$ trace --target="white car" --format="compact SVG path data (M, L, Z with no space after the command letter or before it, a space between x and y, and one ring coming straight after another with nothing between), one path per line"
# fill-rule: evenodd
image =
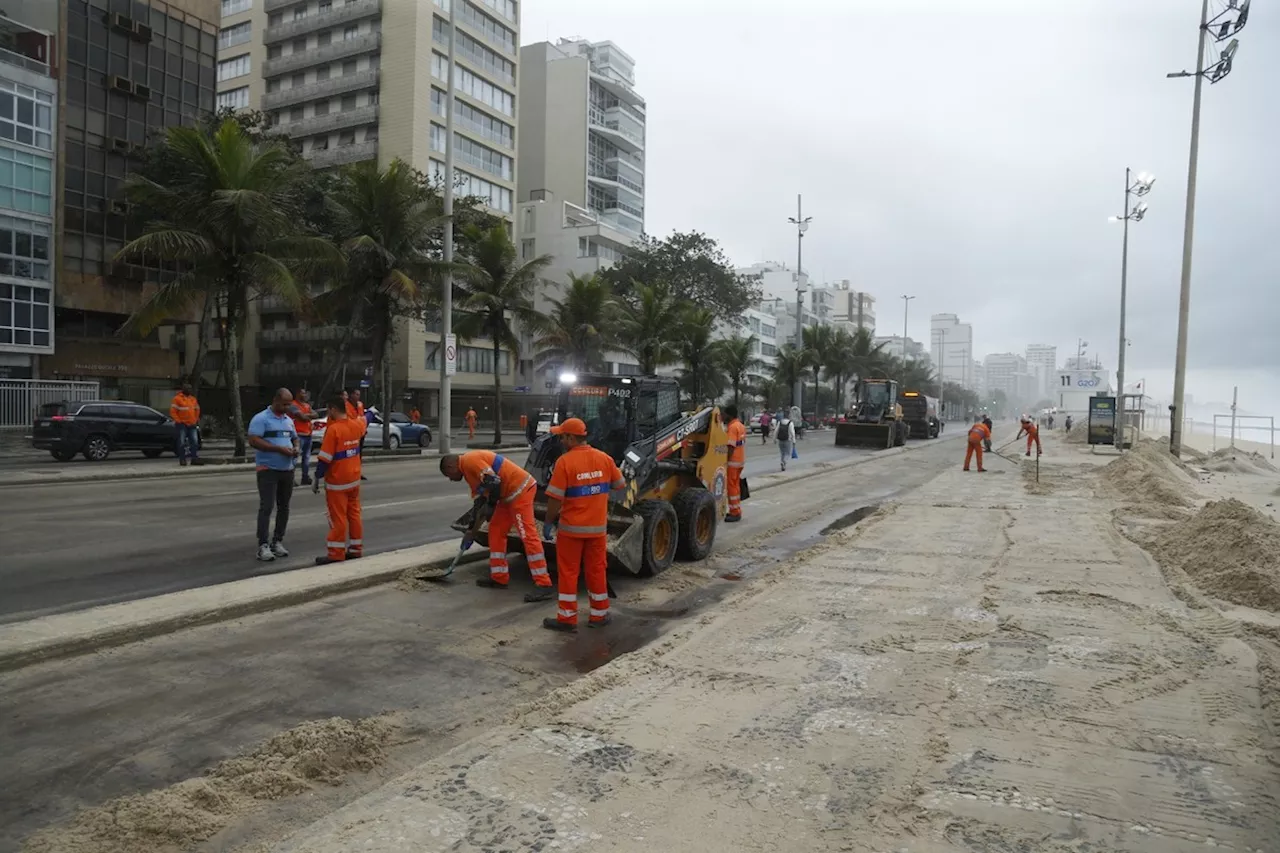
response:
M381 448L383 439L383 425L380 419L376 414L376 410L372 410L375 414L374 421L368 425L365 443L366 448ZM318 453L320 444L323 439L324 431L327 424L327 418L320 418L312 421L312 454ZM394 450L400 448L403 442L403 437L399 427L394 422L391 426L390 447Z

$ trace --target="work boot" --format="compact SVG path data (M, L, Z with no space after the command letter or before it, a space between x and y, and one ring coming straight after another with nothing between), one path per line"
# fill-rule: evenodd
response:
M546 587L536 587L534 591L525 594L523 600L527 603L532 603L550 600L556 596L556 591L554 587L548 586Z
M315 557L315 565L320 566L331 564L344 562L344 560L332 558L326 555L322 556Z
M488 577L484 577L476 579L476 586L484 588L492 588L504 590L508 588L508 584L504 583L500 583Z
M185 468L188 464L188 460L186 458L182 458L181 460L180 458L180 466Z
M724 519L725 523L736 523L742 521L742 515L726 515Z
M577 628L576 623L564 623L555 618L549 617L544 617L542 624L544 628L549 630L568 633L576 632Z
M980 473L982 473L986 472L987 469L983 468L979 468L976 470Z
M1027 451L1025 455L1028 457L1032 456L1031 455L1030 451Z
M358 559L362 557L364 553L355 551L348 549L346 553L346 559L351 560Z
M593 620L589 621L588 626L590 628L601 628L611 623L613 616L611 612L597 620Z

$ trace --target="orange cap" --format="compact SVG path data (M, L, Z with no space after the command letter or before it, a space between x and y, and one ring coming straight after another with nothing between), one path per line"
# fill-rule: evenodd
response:
M568 418L562 424L550 427L550 433L557 435L570 435L584 437L587 435L587 428L584 422L578 418Z

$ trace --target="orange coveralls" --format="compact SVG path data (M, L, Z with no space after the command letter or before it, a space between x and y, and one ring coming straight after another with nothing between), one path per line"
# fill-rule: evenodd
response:
M200 407L195 397L180 391L173 398L170 409L170 417L176 423L188 426L194 426L198 424L200 417Z
M558 577L558 594L557 621L563 624L577 625L577 587L580 568L584 568L589 599L589 622L603 622L609 614L608 586L606 577L608 500L610 491L625 488L625 481L615 462L608 454L587 445L578 445L568 450L557 460L546 492L547 496L562 501L556 542Z
M1027 436L1027 446L1026 455L1030 457L1033 441L1036 448L1037 455L1041 455L1042 448L1038 433L1038 426L1031 422L1024 422L1018 436L1020 438L1024 431Z
M983 462L983 441L991 439L991 431L982 423L975 423L970 428L968 434L968 441L964 463L964 471L970 470L970 461L975 452L977 456L978 471L984 471Z
M473 409L469 409L464 417L468 428L469 438L474 438L477 424L477 414Z
M728 502L728 516L732 518L741 518L741 479L745 465L745 449L747 433L745 426L738 419L734 419L726 428L729 448L726 483Z
M509 584L509 568L507 560L508 534L513 525L524 546L529 569L535 585L549 588L551 584L545 553L534 515L533 506L536 493L536 481L526 471L503 456L487 450L476 450L460 454L459 467L474 499L479 496L482 481L487 474L497 476L500 482L499 499L489 519L490 577L495 583Z
M360 441L364 434L364 422L347 419L330 419L327 425L318 458L316 477L325 481L326 508L329 530L326 541L327 555L331 561L343 561L349 556L360 557L363 551L363 532L360 496L361 461L360 452Z

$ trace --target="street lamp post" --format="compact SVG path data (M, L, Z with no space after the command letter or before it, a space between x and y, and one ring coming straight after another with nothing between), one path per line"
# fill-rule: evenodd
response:
M902 342L902 358L905 364L907 358L907 338L909 301L915 298L915 296L904 295L901 297L904 301L904 326Z
M1116 423L1114 434L1114 446L1123 454L1123 437L1125 408L1124 391L1124 378L1126 346L1127 263L1129 223L1141 221L1147 210L1147 205L1142 201L1130 208L1130 196L1143 197L1150 191L1155 179L1147 173L1140 173L1135 180L1131 178L1131 169L1125 168L1124 214L1112 217L1112 221L1123 220L1122 264L1120 298L1119 345L1117 368L1117 399L1115 411Z
M446 93L444 101L446 106L445 149L443 200L444 229L443 238L443 258L445 269L443 276L440 339L438 352L440 361L439 448L441 454L451 453L451 377L447 355L447 341L452 329L453 278L451 267L454 260L454 224L453 220L454 190L454 116L455 95L453 82L455 73L455 22L454 3L450 3L448 14L448 53ZM499 411L495 417L502 418Z
M788 218L789 222L797 226L796 315L795 347L797 354L803 351L803 313L804 279L802 260L803 237L813 217L804 217L802 211L802 196L797 194L797 216ZM793 390L794 405L799 406L803 417L803 378L797 374Z
M1211 84L1219 82L1230 73L1239 42L1233 37L1220 53L1217 62L1205 68L1205 46L1210 35L1218 44L1238 32L1247 24L1250 0L1229 0L1227 8L1212 19L1208 17L1209 1L1203 0L1198 39L1196 70L1170 73L1167 78L1195 77L1194 87L1181 273L1173 397L1171 408L1170 452L1180 457L1188 333L1190 292L1202 87L1206 76Z

